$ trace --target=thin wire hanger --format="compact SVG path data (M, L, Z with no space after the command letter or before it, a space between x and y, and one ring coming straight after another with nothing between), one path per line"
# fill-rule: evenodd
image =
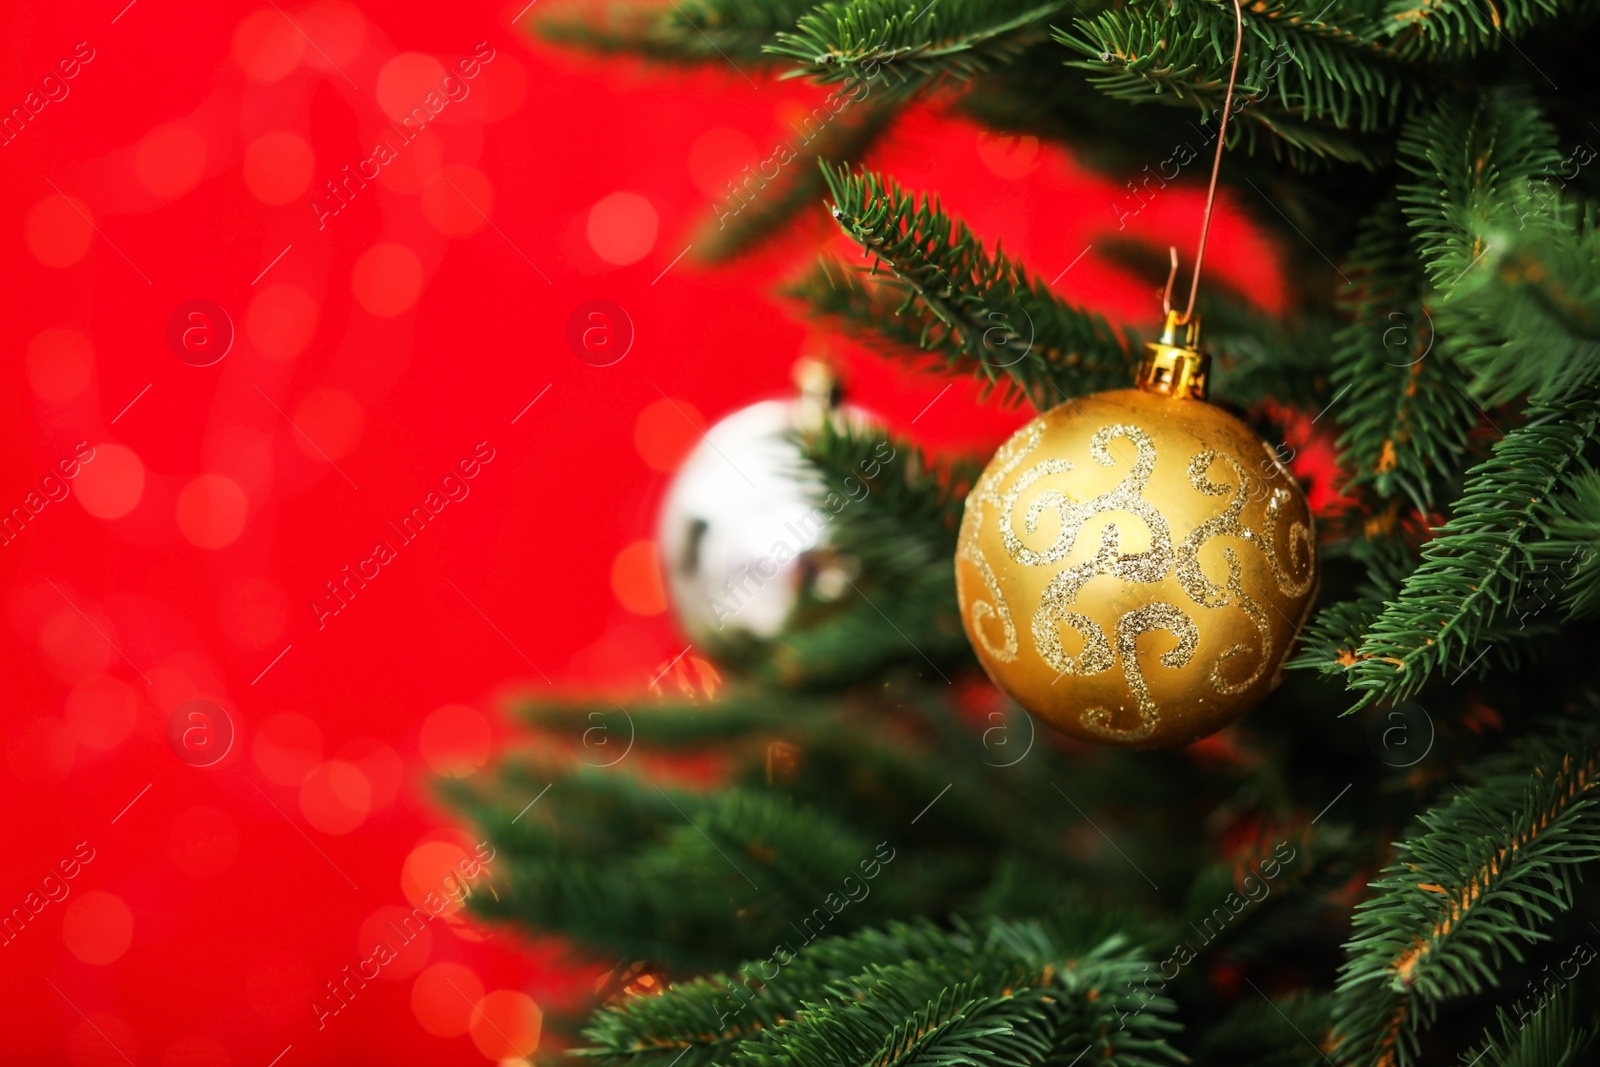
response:
M1224 149L1225 137L1242 49L1242 10L1240 0L1232 0L1236 19L1236 38L1231 70L1218 130L1217 143L1207 194L1187 308L1176 321L1178 325L1188 324L1193 317L1207 238L1212 217L1221 161ZM1171 266L1163 295L1163 311L1170 317L1172 289L1178 268L1178 254L1175 246L1169 246Z

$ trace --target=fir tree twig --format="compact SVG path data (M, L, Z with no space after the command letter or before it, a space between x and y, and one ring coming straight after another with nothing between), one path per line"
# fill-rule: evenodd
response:
M1339 440L1344 468L1352 473L1352 485L1370 485L1382 499L1403 493L1420 514L1426 515L1438 498L1441 484L1455 481L1470 431L1479 421L1471 400L1453 380L1454 372L1437 347L1433 311L1421 270L1398 212L1390 203L1367 220L1359 234L1347 271L1356 288L1342 302L1353 320L1336 335L1333 358L1334 414L1343 430Z
M759 4L740 0L677 0L672 4L614 2L598 10L571 2L533 21L532 29L545 39L604 55L642 56L658 62L704 64L723 62L736 66L772 68L782 62L764 50L778 32L792 28L797 20L814 6L814 0L763 0Z
M1494 624L1511 610L1515 597L1533 569L1529 546L1546 529L1547 499L1587 466L1584 456L1600 425L1600 400L1586 397L1533 409L1526 424L1513 429L1495 445L1491 457L1468 472L1466 487L1452 517L1424 549L1422 562L1370 626L1345 673L1349 685L1362 693L1357 709L1381 697L1404 697L1416 692L1435 672L1464 668Z
M1577 0L1498 0L1484 5L1475 0L1390 0L1377 38L1388 49L1404 57L1424 57L1435 60L1473 55L1481 51L1497 49L1503 42L1520 38L1533 28L1579 8Z
M1385 869L1374 898L1357 907L1354 931L1335 997L1334 1014L1341 1062L1364 1067L1400 1067L1417 1061L1419 1031L1429 1025L1444 1001L1498 986L1501 961L1522 959L1522 946L1544 937L1538 928L1572 905L1577 866L1600 857L1600 726L1591 707L1586 723L1562 724L1527 743L1522 750L1487 762L1480 783L1420 816L1422 833L1397 845L1401 858Z
M1066 397L1126 383L1131 369L1129 346L1097 315L1068 306L1000 249L990 255L965 225L952 220L934 200L918 198L870 171L856 176L829 170L834 217L872 260L871 281L839 280L825 268L791 289L848 329L885 340L897 348L912 340L918 349L940 359L944 372L971 374L1009 400L1024 396L1040 411ZM886 268L890 278L877 277Z
M1424 80L1415 72L1366 44L1362 34L1321 20L1330 8L1314 0L1274 0L1246 5L1239 79L1235 92L1236 134L1251 146L1256 133L1267 135L1275 151L1287 151L1292 160L1319 157L1373 167L1384 160L1384 151L1365 136L1393 128L1423 100ZM1197 109L1203 119L1222 108L1234 51L1235 21L1230 5L1214 0L1174 0L1169 4L1131 4L1075 21L1074 31L1057 30L1058 41L1087 58L1070 62L1089 72L1092 84L1115 97ZM1173 33L1175 20L1185 28Z
M793 31L778 34L768 52L800 61L799 69L785 76L807 75L823 83L849 82L864 78L877 80L898 91L911 91L943 75L963 79L1007 61L1033 43L1047 39L1050 19L1063 7L1062 0L943 0L937 3L919 3L908 0L828 0L801 18Z

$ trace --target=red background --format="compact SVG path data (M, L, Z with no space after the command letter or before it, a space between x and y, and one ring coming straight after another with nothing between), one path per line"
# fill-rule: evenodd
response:
M84 40L95 54L0 154L0 246L7 268L0 509L9 514L81 440L96 457L1 550L5 708L0 727L0 908L9 914L83 841L96 855L0 952L0 1044L7 1062L118 1064L482 1063L506 1053L471 1014L479 992L519 990L547 1010L577 1005L594 976L548 942L445 918L319 1031L309 1002L371 947L362 924L436 883L465 839L429 797L430 772L469 773L510 736L504 699L519 690L639 693L682 649L643 548L668 472L706 422L786 389L799 355L825 353L845 367L853 400L934 446L992 447L1025 413L975 408L973 388L916 375L815 332L767 293L823 245L853 256L821 214L758 257L711 269L686 255L722 181L768 157L815 89L717 65L693 74L573 56L533 42L513 25L521 3L205 5L109 2L6 6L0 108L17 107ZM873 162L914 188L938 189L953 211L1050 279L1063 294L1120 319L1155 325L1158 279L1128 277L1085 248L1116 233L1120 182L1087 174L1056 150L986 136L928 106L910 115ZM321 228L308 202L343 166L367 159L387 115L416 103L482 41L495 51L460 99ZM320 629L312 601L428 494L482 441L495 451L469 488ZM199 697L223 707L237 732L226 758L204 769L180 761L166 734L175 708ZM1274 251L1224 211L1208 266L1278 306ZM225 358L203 369L180 360L166 342L168 317L191 299L220 305L237 334ZM565 341L569 317L591 299L619 304L634 324L632 350L608 368L581 360ZM1200 192L1166 189L1128 227L1143 238L1191 247Z

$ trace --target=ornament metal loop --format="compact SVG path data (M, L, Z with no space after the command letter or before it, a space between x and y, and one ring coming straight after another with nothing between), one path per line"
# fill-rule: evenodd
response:
M1200 320L1192 316L1184 322L1180 312L1168 311L1162 335L1158 341L1147 343L1136 378L1139 389L1181 399L1206 399L1208 394L1210 356L1198 348Z

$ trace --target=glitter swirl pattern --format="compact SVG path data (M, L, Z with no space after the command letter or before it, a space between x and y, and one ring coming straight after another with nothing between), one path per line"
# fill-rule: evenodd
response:
M1190 598L1203 607L1216 608L1237 604L1253 624L1260 639L1256 669L1240 681L1226 682L1223 665L1250 651L1245 645L1235 644L1224 650L1210 671L1210 680L1217 692L1228 696L1244 692L1261 677L1270 661L1272 646L1270 622L1260 604L1246 595L1242 587L1242 564L1232 546L1222 548L1228 572L1226 582L1220 586L1208 580L1199 563L1199 549L1214 537L1228 536L1247 541L1256 540L1239 520L1248 499L1247 476L1242 466L1232 457L1207 449L1191 457L1188 470L1189 483L1199 492L1212 496L1228 495L1230 484L1210 481L1209 470L1219 461L1226 465L1234 476L1232 497L1222 512L1203 521L1186 537L1177 550L1176 578Z
M1291 556L1298 550L1300 562L1296 569L1303 571L1299 578L1292 577L1277 554L1277 532L1284 508L1291 500L1290 492L1278 487L1269 496L1266 509L1266 519L1260 546L1278 588L1284 595L1298 597L1309 591L1315 576L1315 548L1311 529L1306 523L1295 522L1289 527L1288 538Z
M1018 648L1017 632L1008 603L1003 595L992 567L980 548L978 534L982 524L985 505L998 505L997 487L1039 443L1043 427L1033 422L1020 435L1004 445L968 495L963 516L958 557L970 561L979 572L990 600L973 600L970 609L973 634L985 651L999 662L1010 663L1016 659ZM998 646L993 642L984 623L991 618L1001 626L1002 636Z
M1117 652L1122 658L1125 677L1136 704L1138 719L1133 725L1125 727L1114 726L1110 710L1099 707L1088 708L1081 715L1082 724L1093 733L1111 740L1134 742L1148 738L1160 723L1160 712L1151 695L1139 665L1137 642L1140 635L1159 630L1169 631L1179 638L1177 646L1160 656L1161 665L1171 668L1180 668L1188 664L1198 643L1200 633L1192 618L1171 604L1158 602L1127 613L1119 619Z

